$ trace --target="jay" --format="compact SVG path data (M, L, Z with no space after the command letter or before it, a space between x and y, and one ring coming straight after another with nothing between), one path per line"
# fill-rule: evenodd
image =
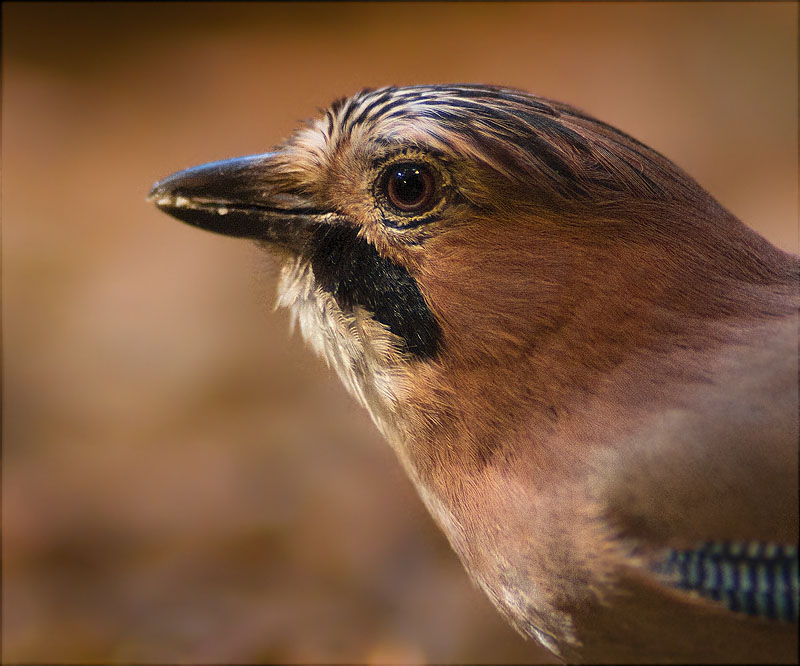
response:
M513 89L479 85L430 85L367 90L337 102L271 152L190 167L155 184L149 196L159 209L194 226L256 241L281 260L278 303L290 309L306 341L338 374L348 391L367 409L470 575L512 625L565 660L596 662L797 661L798 598L798 307L800 303L800 258L778 249L733 216L681 169L645 144L573 107Z

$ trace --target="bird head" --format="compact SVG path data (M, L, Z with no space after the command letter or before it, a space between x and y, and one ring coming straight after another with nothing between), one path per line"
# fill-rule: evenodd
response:
M435 85L365 91L339 101L269 153L216 162L182 171L156 183L149 196L160 209L186 222L215 232L254 239L282 257L279 303L292 309L305 338L335 369L396 448L462 416L461 404L483 404L495 431L505 412L519 413L520 400L557 413L564 392L588 383L587 374L621 363L624 357L653 342L653 322L669 329L668 314L701 316L738 305L713 299L721 291L719 265L725 264L724 279L764 270L753 262L744 228L672 162L623 133L568 106L511 89L474 85ZM481 460L493 446L480 421L460 455Z

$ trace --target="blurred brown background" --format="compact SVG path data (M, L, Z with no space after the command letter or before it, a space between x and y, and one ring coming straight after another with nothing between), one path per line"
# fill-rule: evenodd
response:
M331 372L289 333L286 312L271 313L275 287L270 261L248 243L200 232L157 212L144 198L155 179L196 163L268 149L318 108L361 87L426 82L487 82L519 87L572 103L655 147L681 165L733 212L783 248L797 250L797 4L648 4L29 4L2 3L3 533L2 659L6 662L393 662L546 661L553 658L511 631L469 581L364 412L354 405Z

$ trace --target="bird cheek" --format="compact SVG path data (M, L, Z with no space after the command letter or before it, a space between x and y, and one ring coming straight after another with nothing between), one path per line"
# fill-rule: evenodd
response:
M521 240L508 240L495 233L473 229L468 233L441 235L425 244L425 262L421 265L418 279L422 293L429 301L434 312L441 320L447 346L466 358L498 357L524 347L552 326L554 316L560 309L560 280L549 272L560 272L553 261L537 262L537 254Z

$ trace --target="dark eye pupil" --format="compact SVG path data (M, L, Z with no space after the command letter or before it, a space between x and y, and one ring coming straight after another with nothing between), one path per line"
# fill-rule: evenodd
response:
M425 191L425 183L418 168L414 167L407 167L398 170L393 174L394 184L394 190L399 200L407 204L412 204L418 201L423 195Z
M386 184L386 193L391 203L402 211L411 212L417 212L427 209L431 205L434 192L434 179L430 170L427 166L419 164L402 164L396 166L389 172Z

